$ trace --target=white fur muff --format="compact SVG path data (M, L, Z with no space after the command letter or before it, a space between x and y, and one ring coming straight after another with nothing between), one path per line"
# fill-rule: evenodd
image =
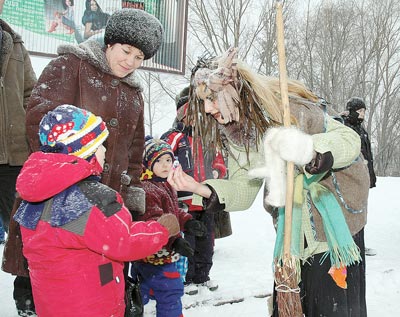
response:
M286 162L293 162L294 164L302 166L310 162L313 158L314 153L312 137L295 127L274 127L267 130L265 134L263 143L264 147L264 167L256 168L249 171L249 176L255 178L265 178L268 193L265 197L265 203L272 206L281 207L285 205L286 187Z

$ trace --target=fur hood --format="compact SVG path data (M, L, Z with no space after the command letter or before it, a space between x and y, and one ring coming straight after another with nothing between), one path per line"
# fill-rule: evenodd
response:
M84 42L78 45L65 44L58 46L57 53L60 55L68 54L72 54L83 60L86 60L90 64L98 68L103 72L107 74L113 75L106 58L105 51L105 46L95 39L93 39ZM141 84L134 72L120 80L124 82L133 87L138 88L143 91L142 85Z

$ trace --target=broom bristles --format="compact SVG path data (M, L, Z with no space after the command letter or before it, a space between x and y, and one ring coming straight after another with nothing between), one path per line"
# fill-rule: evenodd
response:
M300 289L298 285L299 280L295 260L289 260L284 260L283 265L278 263L275 264L275 289L277 293L277 300L279 317L303 317L300 295Z

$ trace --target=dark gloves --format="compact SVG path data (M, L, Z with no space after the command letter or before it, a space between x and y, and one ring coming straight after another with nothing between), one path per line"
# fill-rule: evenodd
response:
M194 251L189 242L184 239L180 237L178 237L172 244L172 249L176 252L184 256L189 257L194 255Z
M185 223L184 228L184 232L194 236L200 237L204 237L207 233L207 229L203 222L194 219L190 219Z
M305 169L308 173L313 174L318 174L323 173L328 171L332 168L334 160L333 157L332 153L329 151L322 154L317 152L316 157L309 163L305 166Z
M218 195L217 194L213 188L210 185L206 184L210 189L212 193L211 192L211 196L207 199L208 198L203 198L203 209L208 213L215 213L221 211L225 209L225 204L221 204L219 201Z

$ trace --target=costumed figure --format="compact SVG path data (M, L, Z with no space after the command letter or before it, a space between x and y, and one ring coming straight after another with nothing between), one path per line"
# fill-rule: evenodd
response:
M231 48L219 58L206 60L200 59L192 72L188 116L194 123L194 138L201 138L204 145L213 142L224 142L229 152L228 164L229 180L212 179L199 183L178 168L167 179L178 190L190 190L195 194L191 203L228 211L245 210L250 207L265 179L264 207L272 215L277 233L274 255L275 264L282 260L284 212L286 189L286 161L295 162L294 196L291 253L297 260L296 271L303 311L306 316L366 316L365 289L364 229L367 217L367 204L369 185L367 168L360 157L360 140L355 132L332 118L333 110L300 82L289 79L288 86L292 127L283 127L283 109L281 105L279 79L265 76L252 71L246 64L236 58L236 49ZM272 316L278 316L275 295Z

